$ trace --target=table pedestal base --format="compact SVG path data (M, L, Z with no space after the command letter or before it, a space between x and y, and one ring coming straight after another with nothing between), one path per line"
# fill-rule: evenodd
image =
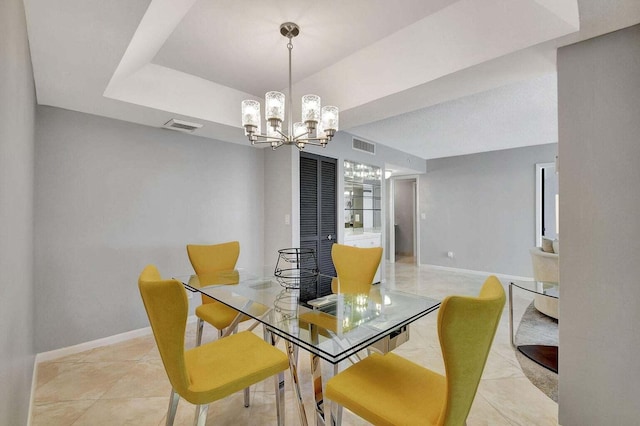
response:
M558 374L558 346L538 345L521 345L516 347L523 355L542 366Z

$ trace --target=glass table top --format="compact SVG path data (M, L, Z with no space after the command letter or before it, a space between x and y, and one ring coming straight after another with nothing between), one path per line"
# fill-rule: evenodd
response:
M534 293L557 299L559 298L559 284L550 282L538 281L515 281L510 284L521 289Z
M338 363L402 327L437 309L440 304L438 300L384 288L382 284L373 285L369 294L333 294L326 296L321 295L331 281L339 288L339 281L334 277L322 275L304 277L293 287L290 281L281 283L278 278L267 273L258 273L240 269L209 274L174 276L189 290L207 295L245 314L267 326L271 332L317 355L331 363Z

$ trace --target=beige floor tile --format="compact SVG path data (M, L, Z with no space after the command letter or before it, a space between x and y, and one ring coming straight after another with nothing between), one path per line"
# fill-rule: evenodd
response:
M95 402L95 400L82 400L78 401L70 401L50 403L51 404L34 405L32 413L32 426L67 426L72 424L88 410Z
M178 405L177 412L174 422L175 426L189 425L193 425L195 413L195 406L189 403L183 399L181 399ZM166 422L166 416L169 400L169 396L167 396L164 401L165 403L163 410L163 416L158 426L164 426Z
M250 407L244 407L244 397L242 392L238 392L224 399L215 402L209 405L209 410L207 418L207 422L212 425L225 424L250 425L253 420L250 415L252 406L256 404L255 400Z
M98 399L106 393L117 381L130 372L134 365L127 362L111 363L100 362L96 363L69 363L61 364L61 370L58 375L42 386L37 387L34 400L38 404L74 400L85 400Z
M140 337L95 349L88 351L82 360L82 362L136 361L140 359L156 346L152 335L148 336Z
M36 388L40 387L52 380L60 374L62 369L64 369L68 364L56 362L41 362L37 367L36 384Z
M481 381L478 392L482 397L502 415L515 425L529 426L534 425L538 426L557 425L557 414L558 408L557 404L538 389L526 378L505 378L507 379L485 380Z
M506 418L502 414L486 401L482 395L477 394L475 398L467 420L467 426L512 426L511 422Z
M107 392L100 397L103 399L164 397L169 398L171 386L161 360L137 361L128 373L119 379Z
M516 361L514 363L499 354L495 352L490 352L482 377L485 380L508 378L518 378L525 377Z
M73 424L73 426L118 425L119 426L154 426L159 424L161 420L165 415L168 402L168 398L131 398L129 399L102 399L98 400L79 418Z
M147 352L140 357L139 361L148 361L155 360L160 361L161 359L160 354L155 343L154 343L153 347Z
M250 419L261 419L266 424L277 424L277 416L275 392L271 391L272 392L253 392L250 408L248 406ZM291 405L290 409L295 409L295 403L292 399L290 403L285 397L285 420L286 418L286 410L287 406ZM293 418L298 412L295 411L291 413Z
M84 357L91 351L89 350L85 351L84 351L68 355L52 360L52 362L68 363L69 362L81 362Z

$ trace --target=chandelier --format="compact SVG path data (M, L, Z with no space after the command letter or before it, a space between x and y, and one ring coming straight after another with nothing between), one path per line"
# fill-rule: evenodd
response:
M310 94L302 96L302 117L301 122L292 123L292 109L291 105L292 83L291 61L292 39L298 35L300 30L297 24L288 21L280 26L280 33L289 39L287 45L289 56L289 95L287 105L288 113L288 130L284 133L282 126L285 116L285 96L282 92L273 91L267 92L265 96L266 135L261 133L260 103L255 100L242 100L242 124L245 129L245 133L252 145L259 144L270 144L273 150L284 145L294 145L301 150L308 144L325 147L338 130L339 118L339 109L334 106L327 106L321 107L321 100L319 96Z

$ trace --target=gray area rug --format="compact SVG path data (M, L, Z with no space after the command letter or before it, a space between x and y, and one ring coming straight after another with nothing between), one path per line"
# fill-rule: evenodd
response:
M516 345L538 344L549 345L558 345L558 321L545 315L536 310L532 302L526 309L515 335L515 341ZM558 402L558 375L555 373L539 365L525 356L516 349L514 349L518 360L525 375L531 382L553 400Z

